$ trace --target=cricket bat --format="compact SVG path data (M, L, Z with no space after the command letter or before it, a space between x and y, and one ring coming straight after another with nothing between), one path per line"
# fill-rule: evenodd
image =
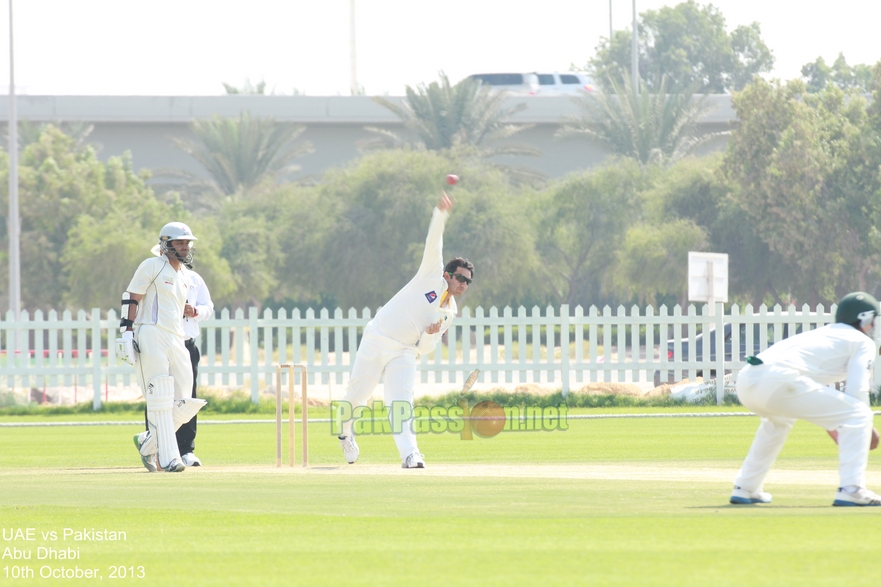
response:
M475 369L469 376L464 383L463 387L459 395L464 395L474 384L476 382L479 375L480 371L479 369Z

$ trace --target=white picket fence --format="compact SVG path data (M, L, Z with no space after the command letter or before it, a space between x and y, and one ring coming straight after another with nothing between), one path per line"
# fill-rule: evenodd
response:
M590 308L586 314L581 307L516 308L463 308L440 346L419 360L417 386L432 386L442 393L457 389L473 369L481 369L479 384L505 386L533 383L562 389L564 394L591 382L629 382L652 388L656 373L664 379L673 372L677 380L685 376L692 380L700 373L735 371L744 364L738 351L727 361L724 353L696 355L697 337L705 331L716 339L715 348L724 348L724 324L731 324L731 349L764 349L789 333L815 328L833 320L834 306L827 312L821 307L758 308L730 306L726 315L721 303L712 317L706 307L689 306L684 316L677 305L670 314L663 305L657 313L653 308ZM223 310L202 324L199 386L249 389L255 403L261 391L274 386L276 366L281 363L306 363L310 385L332 385L342 394L363 328L372 316L370 310L322 310L262 312L250 307L249 312ZM118 315L94 309L90 312L23 312L17 321L10 311L0 323L0 381L8 388L43 389L69 385L92 395L94 408L99 409L109 386L136 386L134 368L116 359L111 346L117 335ZM721 402L723 382L720 377L716 395ZM672 355L668 357L668 339L673 340Z

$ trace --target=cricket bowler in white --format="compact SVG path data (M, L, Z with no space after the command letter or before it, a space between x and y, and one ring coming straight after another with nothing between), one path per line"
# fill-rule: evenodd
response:
M737 395L743 405L761 417L761 424L736 480L730 500L732 504L770 503L772 496L763 491L763 481L784 444L790 430L798 418L823 427L838 444L840 484L833 506L881 506L881 497L866 488L866 472L869 450L878 445L878 433L873 426L873 415L868 399L873 364L877 351L872 335L880 311L878 301L868 293L856 292L847 295L838 304L835 323L802 333L774 344L756 357L747 357L748 364L739 372L736 383ZM829 385L846 380L844 391L839 391Z
M191 419L206 402L191 397L193 378L189 355L184 343L183 319L190 286L190 277L186 264L192 262L192 245L196 238L185 224L173 221L162 228L159 237L160 256L147 259L137 269L122 299L121 337L117 339L117 354L119 358L135 366L136 374L147 404L147 418L149 430L133 437L143 464L149 471L181 472L185 469L175 436L176 429Z
M466 259L456 258L444 265L442 249L445 223L454 204L444 192L432 214L421 265L415 277L388 302L367 325L357 352L345 399L353 407L364 406L382 377L384 377L385 406L393 406L393 402L408 402L412 412L416 371L416 354L431 352L458 312L455 298L465 293L473 277L474 265ZM395 431L394 412L390 407L390 416L393 420L393 436L399 452L403 468L425 468L425 462L418 448L411 418L403 421L399 431ZM343 422L343 433L339 438L347 462L351 464L357 460L360 451L353 434L353 420Z

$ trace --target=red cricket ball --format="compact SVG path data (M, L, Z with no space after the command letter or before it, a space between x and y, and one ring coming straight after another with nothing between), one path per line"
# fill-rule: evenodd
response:
M459 180L458 176L454 174L451 174L447 176L446 180L447 184L452 185L453 185L457 184Z

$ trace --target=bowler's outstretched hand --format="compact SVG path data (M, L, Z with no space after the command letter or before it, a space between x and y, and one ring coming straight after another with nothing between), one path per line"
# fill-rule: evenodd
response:
M448 211L452 210L453 204L453 200L442 190L442 196L438 202L437 207L441 212Z

